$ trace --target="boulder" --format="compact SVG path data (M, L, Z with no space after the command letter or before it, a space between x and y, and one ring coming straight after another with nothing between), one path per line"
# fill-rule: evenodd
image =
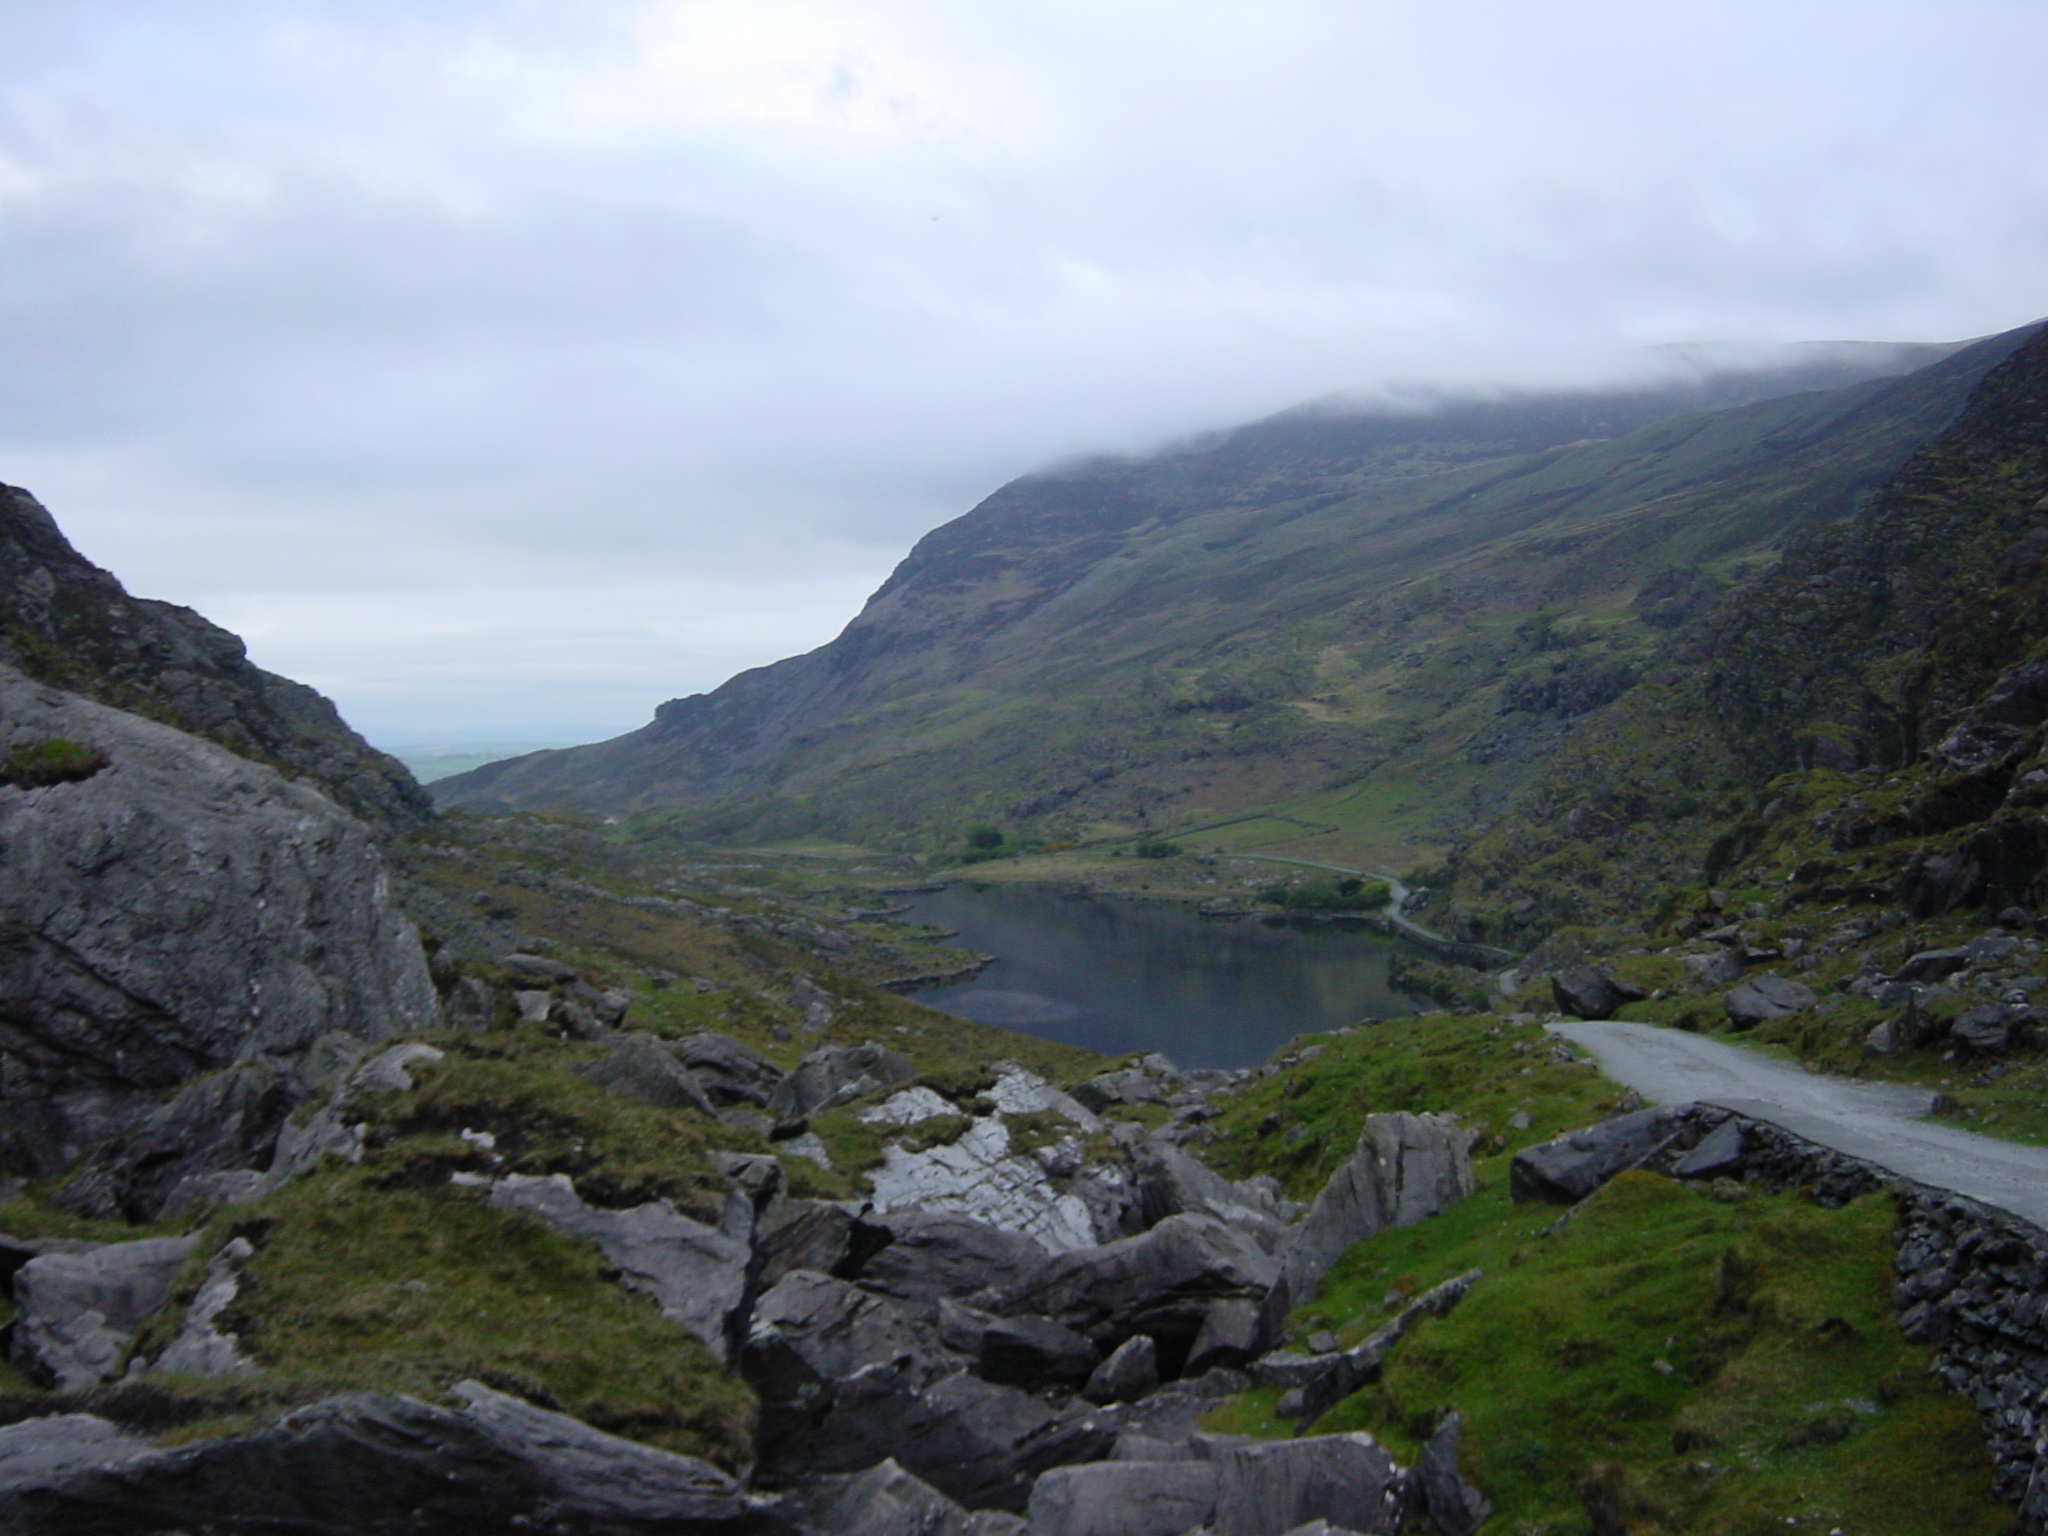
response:
M1673 1165L1671 1172L1674 1177L1682 1179L1729 1177L1739 1175L1745 1159L1744 1134L1741 1120L1732 1118L1722 1122Z
M1070 1390L1087 1382L1101 1359L1100 1352L1086 1338L1047 1318L1026 1316L1011 1318L992 1318L980 1331L976 1371L984 1380L1030 1389L1062 1387Z
M230 1239L209 1261L204 1278L186 1312L179 1334L150 1367L154 1373L208 1376L235 1376L255 1373L259 1367L241 1353L236 1335L220 1330L219 1319L240 1293L240 1269L255 1252L245 1238Z
M959 1215L913 1208L870 1213L862 1217L853 1236L866 1256L847 1270L865 1287L908 1300L931 1302L943 1295L966 1299L984 1291L1009 1289L1026 1283L1047 1262L1046 1250L1032 1238Z
M1672 1109L1661 1107L1640 1110L1596 1123L1517 1153L1510 1164L1510 1195L1517 1202L1537 1200L1566 1204L1575 1203L1617 1174L1648 1159L1681 1131L1681 1122Z
M1280 1536L1316 1519L1365 1536L1392 1536L1401 1529L1407 1495L1407 1476L1371 1434L1353 1433L1226 1447L1217 1452L1217 1501L1213 1524L1214 1536Z
M1971 961L1972 957L1967 946L1920 951L1911 955L1890 979L1901 983L1922 983L1938 981L1966 967Z
M1285 1222L1279 1218L1274 1202L1264 1190L1251 1190L1228 1182L1178 1146L1160 1139L1147 1139L1132 1156L1136 1194L1142 1224L1148 1227L1174 1214L1205 1214L1239 1225L1261 1239L1269 1251L1277 1249L1285 1236Z
M651 1295L664 1316L695 1333L722 1363L731 1357L745 1299L750 1252L747 1243L679 1214L667 1199L616 1211L585 1205L566 1174L544 1176L510 1175L492 1184L489 1199L493 1207L530 1214L561 1231L594 1243L628 1288Z
M1456 1412L1447 1415L1425 1444L1413 1470L1411 1484L1418 1513L1438 1536L1474 1536L1493 1510L1489 1500L1462 1476L1457 1459L1462 1424Z
M1119 1459L1053 1468L1041 1476L1031 1492L1028 1509L1031 1536L1177 1536L1208 1523L1216 1510L1218 1478L1216 1466L1204 1460L1181 1459L1152 1462Z
M606 1057L574 1067L577 1075L596 1085L665 1109L692 1109L710 1115L716 1110L696 1077L684 1067L661 1041L646 1033L631 1033L617 1038Z
M1279 1276L1279 1265L1251 1236L1210 1216L1181 1215L1168 1218L1146 1233L1095 1248L1054 1255L1037 1276L1005 1293L997 1310L1012 1315L1031 1313L1052 1317L1110 1349L1136 1333L1149 1334L1159 1346L1163 1373L1176 1373L1215 1301L1226 1299L1260 1300Z
M757 1231L754 1242L758 1285L771 1288L790 1272L802 1270L843 1277L856 1268L863 1254L886 1239L871 1226L857 1229L869 1236L865 1249L856 1242L857 1218L851 1209L838 1203L791 1199L783 1201L773 1209L770 1221Z
M806 1528L823 1536L970 1536L974 1516L890 1459L885 1459L862 1473L818 1479L792 1494L792 1503Z
M1733 989L1724 1000L1724 1007L1733 1029L1747 1029L1758 1023L1790 1016L1813 1006L1817 995L1805 985L1778 976L1766 974L1752 979Z
M1723 950L1710 954L1684 957L1682 963L1694 982L1702 986L1725 986L1740 981L1744 972L1744 963L1741 957L1731 951Z
M1259 1353L1262 1329L1262 1309L1258 1303L1243 1299L1230 1299L1211 1304L1191 1346L1183 1368L1186 1374L1197 1375L1213 1369L1236 1369L1244 1367Z
M511 953L498 957L497 963L516 977L551 984L573 983L579 979L579 974L573 967L551 958L527 953Z
M807 1053L771 1093L766 1108L781 1122L794 1122L910 1080L915 1071L904 1055L869 1041L858 1046L829 1045Z
M73 1413L26 1419L0 1428L0 1500L15 1489L47 1486L82 1472L107 1470L159 1454L152 1443L104 1419L89 1414Z
M740 1105L766 1106L785 1073L766 1058L728 1035L706 1032L690 1036L673 1047L677 1058L698 1080L711 1102L722 1109Z
M2024 1041L2029 1009L1999 1004L1990 1004L1966 1009L1956 1017L1949 1033L1957 1046L1975 1055L2004 1055Z
M149 1536L171 1529L289 1531L295 1536L346 1536L403 1531L409 1536L471 1536L486 1531L573 1530L584 1536L795 1536L794 1526L772 1501L750 1496L737 1482L704 1462L615 1437L470 1381L453 1389L468 1406L456 1412L403 1397L356 1393L319 1401L251 1435L201 1441L169 1451L143 1451L93 1420L87 1465L21 1424L0 1431L0 1526L16 1536Z
M9 1355L18 1366L66 1391L82 1391L111 1377L121 1368L123 1356L141 1323L169 1301L174 1280L198 1243L195 1237L146 1239L103 1246L81 1253L47 1253L28 1260L17 1271L12 1282L16 1312Z
M1127 1105L1163 1102L1168 1092L1167 1086L1147 1071L1137 1067L1101 1074L1078 1085L1072 1090L1072 1097L1086 1109L1098 1113L1114 1105Z
M1606 971L1578 962L1563 968L1551 977L1553 995L1559 1010L1582 1019L1601 1020L1611 1018L1616 1010L1628 1002L1639 1001L1649 995L1643 989L1619 980Z
M1368 1115L1353 1156L1332 1175L1301 1224L1279 1250L1287 1306L1306 1300L1334 1260L1351 1245L1387 1227L1405 1227L1444 1210L1476 1189L1469 1159L1470 1134L1449 1115L1397 1112Z
M1021 1508L1032 1479L1049 1465L1099 1458L1114 1440L1114 1426L1074 1409L1062 1415L1030 1394L967 1374L961 1357L944 1347L937 1330L906 1305L827 1277L795 1271L760 1300L744 1357L745 1374L762 1403L757 1445L760 1478L777 1486L859 1471L890 1457L950 1497L969 1507Z
M1095 1369L1080 1393L1087 1401L1101 1405L1138 1400L1156 1389L1160 1382L1157 1346L1147 1334L1136 1334L1124 1341Z

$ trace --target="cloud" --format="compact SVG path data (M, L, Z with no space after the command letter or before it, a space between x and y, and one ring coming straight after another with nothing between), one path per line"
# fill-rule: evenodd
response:
M1505 4L1505 0L991 1L690 0L591 7L557 1L29 0L0 11L0 396L0 475L38 491L86 550L132 586L248 627L257 658L325 686L373 736L436 721L504 734L627 729L661 699L828 638L917 536L1019 472L1081 451L1133 449L1325 395L1407 382L1577 382L1635 370L1659 343L1954 338L2017 325L2048 307L2048 113L2032 75L2048 41L2048 11L2017 0Z

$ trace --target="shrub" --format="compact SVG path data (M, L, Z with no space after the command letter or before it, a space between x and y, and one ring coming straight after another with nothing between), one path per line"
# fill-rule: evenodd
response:
M1137 857L1148 859L1162 859L1179 855L1183 850L1177 845L1168 841L1157 839L1148 839L1138 842L1132 850Z

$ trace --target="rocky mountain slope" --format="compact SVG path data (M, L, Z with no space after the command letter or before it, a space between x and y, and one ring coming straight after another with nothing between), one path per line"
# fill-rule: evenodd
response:
M1381 416L1298 411L1154 459L1097 462L1023 478L923 540L836 642L661 708L651 725L615 741L493 764L434 786L444 804L566 807L609 814L689 807L676 830L707 838L816 834L929 847L980 821L1053 842L1187 826L1265 808L1317 824L1361 861L1413 862L1516 788L1579 716L1625 688L1662 632L1796 526L1850 510L1955 413L1973 384L2018 335L1956 349L1885 351L1814 372L1736 377L1694 388L1470 401Z
M372 748L341 719L331 702L307 686L252 666L240 639L184 607L130 596L115 577L78 555L45 508L23 489L0 486L0 655L34 679L212 740L228 750L311 781L344 807L378 827L414 826L431 814L431 802L400 763Z

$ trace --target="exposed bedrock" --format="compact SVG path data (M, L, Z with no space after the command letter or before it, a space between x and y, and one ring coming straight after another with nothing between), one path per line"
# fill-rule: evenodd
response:
M367 1043L436 1023L438 1007L418 937L399 910L371 831L318 792L187 734L37 683L0 664L0 753L70 753L77 773L51 782L0 784L0 1159L18 1172L53 1173L118 1127L132 1147L91 1202L98 1210L151 1217L162 1192L183 1175L247 1165L267 1148L294 1103L355 1060ZM185 1084L193 1102L161 1101ZM191 1082L209 1073L232 1074L206 1085Z

